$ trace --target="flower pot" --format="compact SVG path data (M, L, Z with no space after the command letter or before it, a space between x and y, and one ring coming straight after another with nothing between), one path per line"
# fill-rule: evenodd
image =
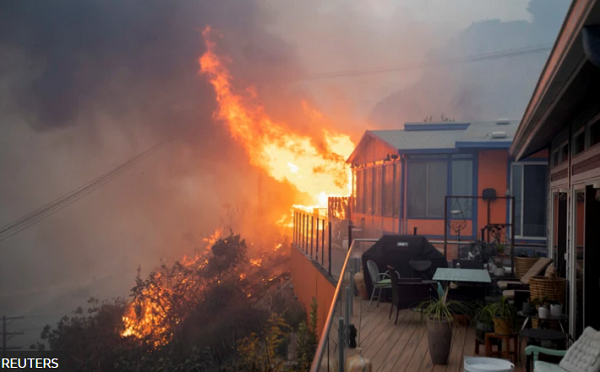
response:
M552 304L550 307L550 312L551 316L556 317L560 317L562 314L562 304Z
M495 318L494 319L494 332L497 334L512 334L513 326L513 320L510 318L501 318L497 317Z
M357 354L351 357L346 360L345 365L344 371L351 372L372 372L372 365L371 361L363 357L361 353L361 349L359 347L357 350Z
M427 320L427 327L429 347L429 351L433 364L443 365L447 364L448 358L449 357L452 340L452 329L450 323L447 321L441 321Z
M476 336L476 338L484 343L485 341L485 334L494 332L494 323L477 322L475 326Z
M540 306L538 310L538 314L541 319L547 319L549 315L549 310L547 307L543 306Z
M534 307L530 304L532 303L525 302L527 303L523 303L522 308L522 312L527 315L529 315L533 313L534 311Z

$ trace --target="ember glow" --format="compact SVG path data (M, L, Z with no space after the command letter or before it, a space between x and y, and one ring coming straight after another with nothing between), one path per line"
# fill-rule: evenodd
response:
M351 193L351 170L345 165L345 160L355 147L348 135L331 132L323 128L318 139L296 133L283 123L276 123L268 116L253 87L240 87L234 85L234 80L226 66L227 59L216 55L216 44L211 40L212 33L209 26L202 32L207 49L200 61L201 71L214 87L218 107L214 114L215 118L226 123L233 138L241 144L248 154L250 163L263 169L272 177L279 181L287 180L300 191L308 194L313 205L326 208L328 196L345 196ZM309 106L307 102L301 102L308 119L321 124L324 120L322 114Z

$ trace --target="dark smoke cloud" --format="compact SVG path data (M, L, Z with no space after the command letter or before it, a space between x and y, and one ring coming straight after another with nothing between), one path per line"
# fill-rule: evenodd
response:
M106 186L6 241L0 243L0 312L37 311L59 290L91 285L88 295L100 293L91 283L104 277L102 296L126 295L139 263L147 272L162 259L175 260L203 245L202 238L233 218L235 228L251 240L268 234L269 224L283 215L296 193L289 184L273 181L261 171L249 166L243 149L230 138L225 126L212 119L215 103L213 89L199 73L198 59L205 50L200 32L209 24L222 35L218 50L232 59L231 70L241 84L258 77L276 76L298 70L291 47L263 29L270 16L253 1L222 0L218 1L101 0L33 1L0 1L0 175L0 225L6 224L108 171L156 143L172 136L176 140ZM70 308L63 306L55 316L64 315ZM65 306L76 307L71 298Z

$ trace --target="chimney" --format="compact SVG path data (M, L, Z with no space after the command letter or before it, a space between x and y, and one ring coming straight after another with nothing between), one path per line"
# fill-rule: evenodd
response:
M492 138L500 139L502 138L506 138L506 132L502 131L496 131L492 132Z
M505 118L498 118L496 124L499 125L508 125L510 123L509 119Z

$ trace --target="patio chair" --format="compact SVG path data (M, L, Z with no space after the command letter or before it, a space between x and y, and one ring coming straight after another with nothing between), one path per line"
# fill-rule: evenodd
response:
M392 291L392 301L388 318L391 319L393 308L396 307L396 318L394 324L397 324L400 310L405 309L417 308L422 302L431 299L431 291L436 288L437 283L432 281L423 280L419 278L404 278L391 281Z
M549 265L554 261L549 258L542 257L526 272L520 280L516 281L498 281L497 284L503 295L505 297L512 300L514 297L514 289L529 290L529 282L530 278L534 277L539 275L546 270Z
M392 288L391 280L391 276L387 273L380 273L377 264L371 260L367 260L367 266L369 273L372 282L373 288L372 294L369 302L369 306L367 311L370 311L370 307L373 299L375 296L376 291L378 291L377 298L377 308L380 301L382 290ZM400 278L400 274L396 271L398 278Z
M527 357L533 354L534 364L534 372L600 372L600 333L588 326L583 332L579 339L567 350L558 350L548 349L536 346L528 346L525 350ZM563 357L558 365L538 360L539 354L546 354L546 355Z
M430 260L411 260L410 262L409 260L409 265L412 269L413 277L416 277L414 272L418 272L422 278L427 279L431 279L432 275L431 271L432 265L432 261Z

